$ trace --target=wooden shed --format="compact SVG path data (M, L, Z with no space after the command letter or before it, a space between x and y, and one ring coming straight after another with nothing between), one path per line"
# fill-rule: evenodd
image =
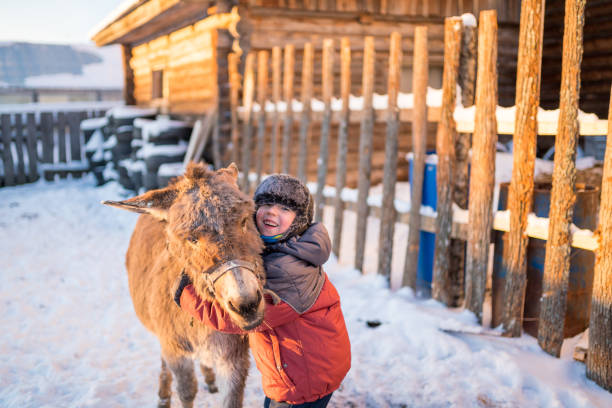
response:
M513 104L520 7L520 0L466 0L460 1L442 0L231 0L136 0L108 19L92 37L97 45L119 44L123 46L126 103L159 107L164 112L183 115L198 115L218 103L221 114L221 139L229 138L229 87L227 58L232 49L241 48L243 57L249 51L270 50L275 46L296 45L295 79L299 82L303 45L311 41L315 48L315 61L320 61L323 39L349 37L353 54L353 72L355 88L360 83L363 40L365 36L374 36L377 62L376 93L386 93L386 67L390 34L396 30L402 35L404 55L401 91L411 91L411 77L413 34L415 25L429 26L430 86L437 88L441 86L443 51L443 26L445 17L471 13L477 16L482 9L497 9L500 31L499 36L500 102L507 105ZM320 97L320 67L315 62L315 97ZM299 96L299 83L294 89ZM354 89L353 94L359 94L361 89Z

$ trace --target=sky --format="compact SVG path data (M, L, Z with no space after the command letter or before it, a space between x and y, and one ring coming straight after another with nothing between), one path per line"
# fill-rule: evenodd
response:
M21 41L45 43L86 43L90 42L89 34L93 28L127 0L20 0L16 1L2 0L0 4L0 41Z

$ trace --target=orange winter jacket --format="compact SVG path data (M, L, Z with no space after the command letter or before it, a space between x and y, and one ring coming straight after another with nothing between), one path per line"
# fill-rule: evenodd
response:
M299 315L287 302L281 302L276 305L271 304L267 298L263 324L253 331L244 332L232 322L227 314L218 303L205 301L198 297L192 285L186 286L180 298L180 307L208 326L217 330L230 333L247 333L256 365L261 373L264 393L273 400L297 404L314 401L338 389L351 364L350 343L340 305L340 298L334 286L325 275L325 281L316 302L305 312Z

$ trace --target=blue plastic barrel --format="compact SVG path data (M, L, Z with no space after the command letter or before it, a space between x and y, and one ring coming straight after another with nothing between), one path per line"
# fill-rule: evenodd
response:
M572 337L583 331L588 325L590 313L592 282L595 257L593 252L572 247L570 258L570 266L564 327L564 338ZM537 336L545 257L546 241L533 238L529 238L527 250L526 271L527 277L526 292L525 297L523 330L533 336ZM505 233L497 232L495 240L495 246L492 285L492 325L496 326L502 323L503 310L507 302L504 293L505 288L506 272L502 259ZM599 188L578 183L576 183L576 200L573 213L573 223L579 227L595 230L597 226L597 216L599 201ZM547 183L536 183L534 187L532 210L536 216L545 218L549 216L551 184ZM500 187L500 195L497 208L504 211L507 207L507 200L509 183L502 183Z
M430 294L431 289L433 271L435 240L435 234L421 230L420 235L420 240L418 261L417 274L417 292ZM425 163L423 184L422 197L422 205L432 207L435 212L437 209L437 201L436 164ZM413 160L409 159L409 180L412 185L413 179Z

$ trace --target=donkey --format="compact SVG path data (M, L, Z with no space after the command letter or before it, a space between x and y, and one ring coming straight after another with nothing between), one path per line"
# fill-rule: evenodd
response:
M253 329L262 322L264 313L263 286L265 275L260 255L263 245L254 223L254 203L237 188L238 168L232 163L229 167L210 172L202 165L190 164L184 175L166 188L150 191L124 201L104 201L103 204L143 214L139 218L132 235L126 257L129 288L135 311L142 324L158 337L161 347L161 366L158 407L170 408L172 375L177 378L177 391L184 408L191 408L197 392L197 382L194 370L194 360L198 360L210 392L216 392L214 365L219 380L223 380L224 408L242 407L245 383L249 365L247 340L245 336L218 332L196 322L173 302L173 295L182 272L191 279L198 294L204 299L217 301L225 309L236 325L245 330Z

